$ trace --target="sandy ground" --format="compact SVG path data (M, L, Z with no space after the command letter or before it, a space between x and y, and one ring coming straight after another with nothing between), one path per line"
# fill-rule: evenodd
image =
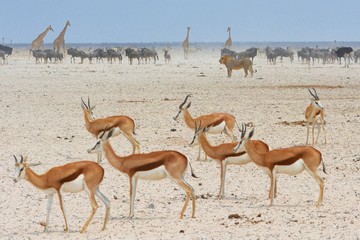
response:
M251 78L244 79L243 72L235 71L231 79L226 77L226 69L218 63L220 49L209 48L193 52L188 60L184 60L180 49L172 49L172 63L166 66L161 53L159 64L129 65L125 58L123 64L71 64L69 57L61 64L35 64L34 59L27 59L27 52L17 52L9 58L9 64L0 66L0 131L2 138L0 145L0 203L1 215L0 219L1 239L104 239L324 239L358 239L360 235L359 143L360 101L360 65L352 64L348 69L336 64L310 66L286 59L276 65L268 65L264 56L256 57L253 65L258 72ZM111 199L111 214L107 230L101 231L105 210L104 205L99 201L99 209L85 234L80 234L80 230L92 210L86 192L64 195L70 231L64 234L64 223L58 200L54 198L50 223L49 234L42 233L43 229L40 223L45 221L47 200L46 195L24 180L14 184L14 160L12 155L29 155L29 161L43 163L32 170L41 173L54 166L85 159L96 161L96 155L89 155L86 150L94 145L95 139L85 130L80 98L89 98L96 107L94 111L95 116L127 115L133 118L137 125L137 138L141 143L141 152L167 149L180 151L188 156L199 179L194 179L187 171L186 178L194 188L198 197L195 220L190 218L191 204L183 220L178 219L186 194L170 180L155 181L139 181L137 192L134 219L128 219L129 203L129 180L103 160L102 165L105 170L105 178L101 186L103 193ZM326 124L328 143L325 147L323 134L317 147L323 154L328 176L318 169L319 175L325 179L324 205L316 209L319 187L307 172L295 176L279 175L279 194L271 208L268 204L269 178L252 163L244 166L228 166L225 198L219 201L216 197L219 190L220 167L215 161L196 161L197 149L188 146L194 132L187 128L183 121L173 121L179 105L187 94L191 94L191 113L196 116L213 112L227 112L236 116L239 122L252 121L256 126L255 139L263 139L272 149L305 144L306 128L300 125L284 124L304 120L304 111L310 100L308 86L316 87L326 110ZM131 145L122 135L110 141L119 155L131 154ZM229 141L227 136L209 136L214 145ZM239 218L229 219L230 214L238 214Z

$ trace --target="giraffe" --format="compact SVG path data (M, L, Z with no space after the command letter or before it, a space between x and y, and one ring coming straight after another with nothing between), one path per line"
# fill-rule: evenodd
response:
M231 32L231 27L228 27L227 30L228 33L229 31L229 36L225 43L225 48L229 49L229 51L232 45Z
M54 50L55 50L59 53L61 48L64 52L64 54L66 53L65 42L65 41L64 37L68 26L71 26L70 21L67 21L65 26L63 30L60 33L58 37L54 40L53 45Z
M45 31L38 35L38 37L34 40L32 41L31 46L32 46L29 53L29 59L30 57L31 51L42 49L44 50L44 40L43 40L48 32L51 31L53 31L53 29L51 25L49 25L46 29Z
M187 34L185 39L182 44L183 45L184 53L184 58L187 59L188 59L189 47L190 47L189 38L189 34L191 27L187 27Z

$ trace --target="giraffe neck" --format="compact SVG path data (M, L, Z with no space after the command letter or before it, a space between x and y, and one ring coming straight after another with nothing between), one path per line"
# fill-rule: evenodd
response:
M46 35L50 30L48 27L45 31L38 36L37 40L42 41L45 37Z
M190 40L189 39L189 33L190 29L187 30L186 41Z
M66 32L68 25L67 23L64 28L61 33L60 33L58 38L63 38Z

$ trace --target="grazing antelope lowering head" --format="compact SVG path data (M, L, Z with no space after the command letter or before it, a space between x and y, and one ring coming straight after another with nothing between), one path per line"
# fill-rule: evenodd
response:
M114 132L114 127L110 131L104 130L99 136L94 147L88 150L89 153L98 153L104 151L106 157L110 164L121 172L128 176L130 183L130 209L129 216L130 218L134 216L134 206L137 183L137 179L152 180L160 180L166 178L168 178L180 186L186 193L186 198L180 217L182 219L185 213L189 201L191 196L192 202L192 218L195 218L195 205L196 197L193 188L186 182L184 178L188 164L190 165L192 176L196 177L193 172L191 165L186 156L176 151L158 151L140 154L134 154L123 157L116 155L108 140Z
M81 97L82 104L82 108L84 113L85 125L86 129L95 137L97 138L98 136L106 127L110 128L114 128L113 137L122 134L129 140L133 147L133 154L136 150L140 153L140 143L136 140L134 136L135 132L135 123L133 119L127 116L122 115L116 116L112 116L105 118L95 119L92 111L96 106L90 106L90 100L88 97L88 105ZM98 154L98 163L102 162L101 161L101 153Z
M27 162L27 158L22 156L19 162L15 155L15 176L14 181L17 182L21 179L25 179L39 189L45 192L48 196L47 214L44 232L48 232L50 212L54 193L57 193L59 198L60 205L65 222L65 231L68 232L68 227L66 215L63 202L62 193L67 192L76 193L85 190L89 195L92 206L92 212L82 229L81 233L85 232L95 213L98 207L95 197L96 195L106 206L106 211L103 229L104 230L108 221L110 210L110 200L103 194L99 191L99 186L103 179L104 173L104 169L99 164L89 161L85 161L73 162L65 165L52 168L42 175L35 174L30 167L39 165L41 163L31 163Z
M236 120L234 116L230 114L226 113L214 113L193 118L188 110L191 105L191 102L187 103L187 101L190 96L191 95L187 95L185 99L179 106L179 111L173 120L177 120L180 118L184 119L187 126L191 129L195 129L195 123L200 120L201 124L200 128L208 127L208 133L213 134L217 134L224 133L231 138L232 141L236 141L238 139L234 135L234 129ZM198 160L200 160L200 156L201 146L199 146ZM205 160L207 157L205 154Z
M205 134L209 129L208 127L200 128L201 124L200 120L196 125L194 135L192 140L189 145L192 146L195 144L199 143L202 148L208 156L215 160L216 162L220 164L220 189L218 197L220 199L222 199L225 193L225 178L227 165L244 165L252 161L251 160L248 154L246 154L245 150L234 153L233 150L238 143L227 143L221 144L217 146L212 146L207 139ZM261 141L256 141L255 139L254 143L256 147L260 152L269 151L268 145Z
M306 124L307 130L306 145L308 144L309 134L310 124L312 124L312 145L314 145L314 131L315 125L317 125L318 131L315 144L317 144L320 132L320 128L319 124L318 119L319 118L323 132L325 141L325 145L326 143L326 133L324 123L325 125L324 117L325 109L323 105L321 104L320 99L315 89L313 88L312 87L313 93L309 88L308 90L311 95L312 95L313 99L312 99L310 104L306 109L305 114Z
M312 176L319 185L320 191L317 206L321 205L323 198L324 180L317 175L317 170L321 163L325 174L325 167L321 152L310 146L298 146L281 149L275 149L265 153L258 152L252 141L248 141L254 136L254 128L251 129L247 135L246 127L243 123L241 138L238 144L234 149L234 153L238 151L238 149L244 148L254 162L261 167L268 169L271 181L270 194L270 206L272 206L275 195L275 190L277 175L279 173L291 175L296 175L305 170Z

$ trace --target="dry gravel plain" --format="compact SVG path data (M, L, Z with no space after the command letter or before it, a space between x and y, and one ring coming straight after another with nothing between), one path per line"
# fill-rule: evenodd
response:
M239 239L358 239L360 235L360 176L359 129L360 115L360 65L353 64L347 69L342 65L317 63L313 66L286 59L274 65L268 65L264 56L257 56L254 61L254 67L257 71L252 78L244 79L243 72L235 71L232 78L226 78L226 68L218 63L220 48L207 47L192 52L189 60L184 60L181 49L172 48L172 63L166 66L162 55L158 64L129 65L125 58L122 64L95 63L71 64L69 56L60 64L35 64L34 59L28 59L28 51L17 49L6 65L0 65L0 131L2 138L0 142L0 203L1 215L0 219L1 239ZM30 161L43 163L33 170L42 173L54 166L85 159L96 161L96 155L87 154L87 149L93 146L95 139L85 130L80 98L89 97L95 106L94 113L97 118L115 115L127 115L133 118L137 125L137 138L141 143L141 152L169 149L179 151L188 156L199 179L192 178L189 170L185 177L196 191L197 199L196 219L190 219L191 209L190 205L183 220L178 219L185 197L185 193L169 180L155 181L138 181L134 220L127 218L129 207L129 180L103 160L105 177L100 189L111 199L111 214L107 230L101 231L105 210L104 206L100 201L98 211L85 234L80 234L80 230L90 213L91 205L85 192L64 195L70 231L63 233L64 223L58 200L54 198L49 233L45 235L41 223L45 221L47 200L46 195L25 181L14 183L14 160L12 155L28 155ZM244 166L228 166L225 198L219 201L216 196L219 190L220 166L214 161L196 161L197 149L188 146L194 132L187 128L183 121L173 121L179 106L187 94L191 94L191 113L196 116L213 112L227 112L236 116L238 122L253 122L256 128L254 138L263 140L273 149L305 144L306 127L294 123L304 120L304 112L311 99L307 87L315 87L326 110L326 125L328 142L325 146L322 134L317 148L322 152L328 174L318 170L319 175L325 180L324 203L319 209L315 206L319 191L318 186L306 171L296 177L283 175L279 176L279 194L273 207L268 207L269 178L252 163ZM131 145L122 135L110 140L118 155L131 154ZM225 135L208 137L214 146L230 140ZM236 218L228 218L235 213Z

